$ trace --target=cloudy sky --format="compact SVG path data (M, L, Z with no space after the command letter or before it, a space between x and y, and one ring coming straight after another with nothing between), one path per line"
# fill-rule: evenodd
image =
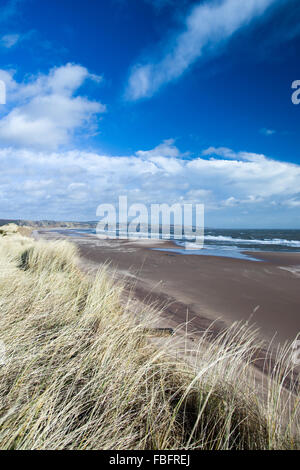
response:
M6 105L0 104L0 218L75 220L96 220L96 208L101 203L115 203L119 195L128 195L130 202L161 203L192 202L205 204L206 225L217 227L270 227L300 228L300 105L292 104L292 83L300 77L299 57L300 43L300 4L297 0L86 0L0 0L0 79L5 83L7 92Z

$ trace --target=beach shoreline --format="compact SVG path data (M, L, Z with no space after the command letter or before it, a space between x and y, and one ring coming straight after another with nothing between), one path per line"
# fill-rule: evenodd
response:
M162 250L174 247L173 241L155 240L127 240L99 239L96 235L71 233L65 230L35 230L35 237L50 239L67 238L78 246L83 270L97 270L100 265L106 263L119 274L134 291L135 297L140 301L164 306L163 312L171 327L188 322L192 334L199 334L210 326L216 333L238 321L248 323L258 328L262 338L268 342L273 341L274 345L294 340L300 330L299 299L299 279L300 253L256 252L255 256L262 262L213 256L185 255Z

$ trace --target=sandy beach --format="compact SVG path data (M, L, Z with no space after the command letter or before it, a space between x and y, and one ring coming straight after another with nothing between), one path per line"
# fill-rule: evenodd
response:
M35 232L36 236L50 239L65 238L71 239L79 248L85 269L97 269L101 263L109 263L134 289L134 294L140 301L155 302L159 305L164 305L164 315L169 326L175 327L188 319L190 331L197 334L213 324L212 330L216 332L236 321L248 322L258 327L262 338L268 341L273 338L274 344L294 340L300 330L300 296L299 292L300 280L300 253L256 253L255 257L262 261L254 261L213 256L183 255L167 251L154 250L174 247L173 242L143 240L139 241L115 240L102 240L93 235L85 235L67 231L41 230Z

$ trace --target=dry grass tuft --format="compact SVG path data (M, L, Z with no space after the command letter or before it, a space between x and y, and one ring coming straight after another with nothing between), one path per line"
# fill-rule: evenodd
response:
M9 223L9 224L4 225L0 227L0 235L5 236L7 236L15 234L18 232L18 227L17 225L13 223Z

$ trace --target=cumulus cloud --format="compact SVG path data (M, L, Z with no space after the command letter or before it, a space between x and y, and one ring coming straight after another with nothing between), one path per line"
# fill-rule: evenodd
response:
M7 148L0 150L1 175L0 180L0 192L3 209L3 217L49 218L75 220L96 220L96 207L101 203L116 203L119 195L128 195L130 203L141 202L148 204L153 203L204 203L207 213L221 214L226 211L247 209L256 213L261 209L268 213L276 213L281 206L284 213L299 209L300 165L276 161L262 155L255 157L253 153L231 151L230 157L213 157L206 151L204 155L187 160L171 139L153 149L140 151L130 156L112 156L76 150L70 151L44 151Z
M35 147L50 149L55 149L59 146L69 144L76 131L83 130L87 133L95 130L95 117L101 113L105 112L106 108L102 103L90 100L86 97L78 95L78 90L88 78L97 82L101 81L101 77L89 73L85 67L69 63L64 66L53 68L47 76L42 74L33 77L27 82L19 83L14 80L13 74L6 71L0 70L0 77L7 85L7 103L15 105L0 121L0 138L2 143L16 146Z
M177 157L181 154L180 153L178 149L174 144L175 143L174 139L167 139L161 144L154 148L154 149L146 151L137 151L136 154L138 157L145 158L152 158L152 159L156 157L160 158L161 157Z
M157 61L138 64L132 70L126 92L127 100L136 100L151 96L163 85L179 77L198 59L209 51L230 38L239 29L249 24L250 21L264 13L268 7L277 2L277 0L247 0L241 5L241 0L212 0L212 1L199 4L192 9L185 20L183 27L172 40L169 40L165 48L167 52Z

